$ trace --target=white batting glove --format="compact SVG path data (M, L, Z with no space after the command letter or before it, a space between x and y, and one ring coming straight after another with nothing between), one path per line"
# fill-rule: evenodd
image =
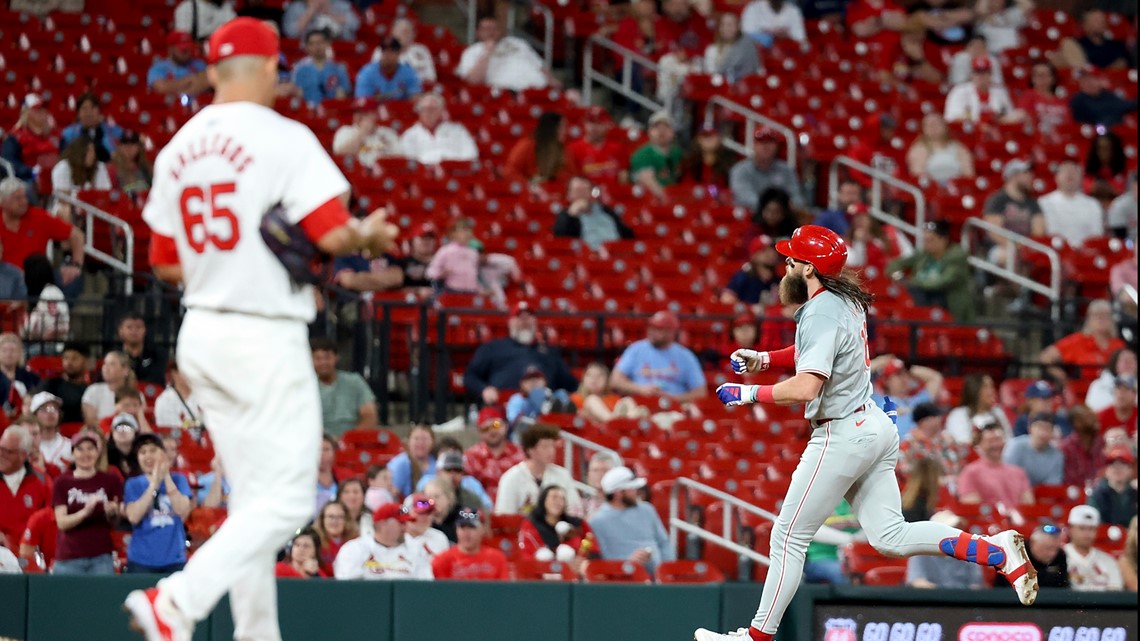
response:
M739 349L730 354L730 361L733 371L738 374L751 373L767 370L770 365L770 356L769 352L764 352L748 349Z

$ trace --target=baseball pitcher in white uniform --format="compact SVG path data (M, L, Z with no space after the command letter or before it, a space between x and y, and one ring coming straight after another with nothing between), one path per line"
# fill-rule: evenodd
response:
M345 206L349 184L308 128L273 111L279 47L277 33L256 19L236 18L218 29L210 38L208 74L216 99L187 122L156 158L153 186L142 216L152 230L151 261L159 278L184 285L185 315L178 340L177 361L210 419L210 435L232 486L227 520L180 571L148 590L131 592L123 606L147 641L190 641L195 623L207 617L221 597L228 592L238 640L280 641L274 571L275 553L293 533L310 519L315 497L321 421L318 387L309 352L307 326L316 314L312 286L298 284L258 232L267 211L277 210L321 251L337 256L362 250L377 256L391 245L396 231L378 211L361 222L351 218Z
M866 317L871 296L862 289L857 276L845 269L847 249L843 238L827 228L811 225L798 228L789 240L777 242L777 250L786 257L787 270L779 289L782 303L802 305L795 315L797 326L794 346L769 353L743 349L732 353L731 362L735 373L754 372L774 367L794 368L795 376L774 385L723 384L716 392L727 407L758 402L785 405L805 404L805 416L813 429L773 528L770 543L771 562L758 610L749 627L726 634L700 629L695 632L695 641L771 641L800 583L807 546L842 499L847 499L871 544L883 554L896 557L944 554L963 561L995 567L1010 580L1022 604L1033 604L1038 590L1037 575L1027 556L1022 535L1010 529L991 537L975 536L947 526L929 522L908 523L902 517L900 492L895 475L899 438L893 419L873 402Z

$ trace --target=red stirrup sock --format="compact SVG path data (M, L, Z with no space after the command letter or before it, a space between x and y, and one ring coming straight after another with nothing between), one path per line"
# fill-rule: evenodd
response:
M752 641L772 641L774 635L762 632L753 627L749 627L749 635Z

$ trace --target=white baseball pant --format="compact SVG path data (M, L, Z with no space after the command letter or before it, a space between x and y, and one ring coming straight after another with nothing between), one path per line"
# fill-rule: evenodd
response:
M182 613L196 622L206 618L223 595L229 592L236 638L245 641L280 641L274 568L276 553L296 530L310 520L315 499L322 418L317 383L311 360L307 329L303 322L191 309L185 316L179 336L177 359L208 419L209 434L231 487L226 522L191 558L184 569L159 583Z
M762 632L774 634L799 585L802 576L806 550L816 533L843 498L847 499L869 542L882 554L899 557L942 554L939 544L943 539L959 537L960 530L930 522L906 523L901 512L901 497L895 472L899 443L897 427L875 403L869 403L864 409L847 418L832 420L815 428L791 480L789 488L771 533L770 556L771 562L759 607L751 625Z

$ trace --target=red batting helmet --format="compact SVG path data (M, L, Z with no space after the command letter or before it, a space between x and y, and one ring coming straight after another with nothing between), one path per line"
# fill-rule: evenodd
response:
M842 237L830 229L816 225L805 225L796 229L789 240L779 241L775 246L782 255L813 265L819 273L828 276L837 276L843 269L846 263L848 252L845 242Z

